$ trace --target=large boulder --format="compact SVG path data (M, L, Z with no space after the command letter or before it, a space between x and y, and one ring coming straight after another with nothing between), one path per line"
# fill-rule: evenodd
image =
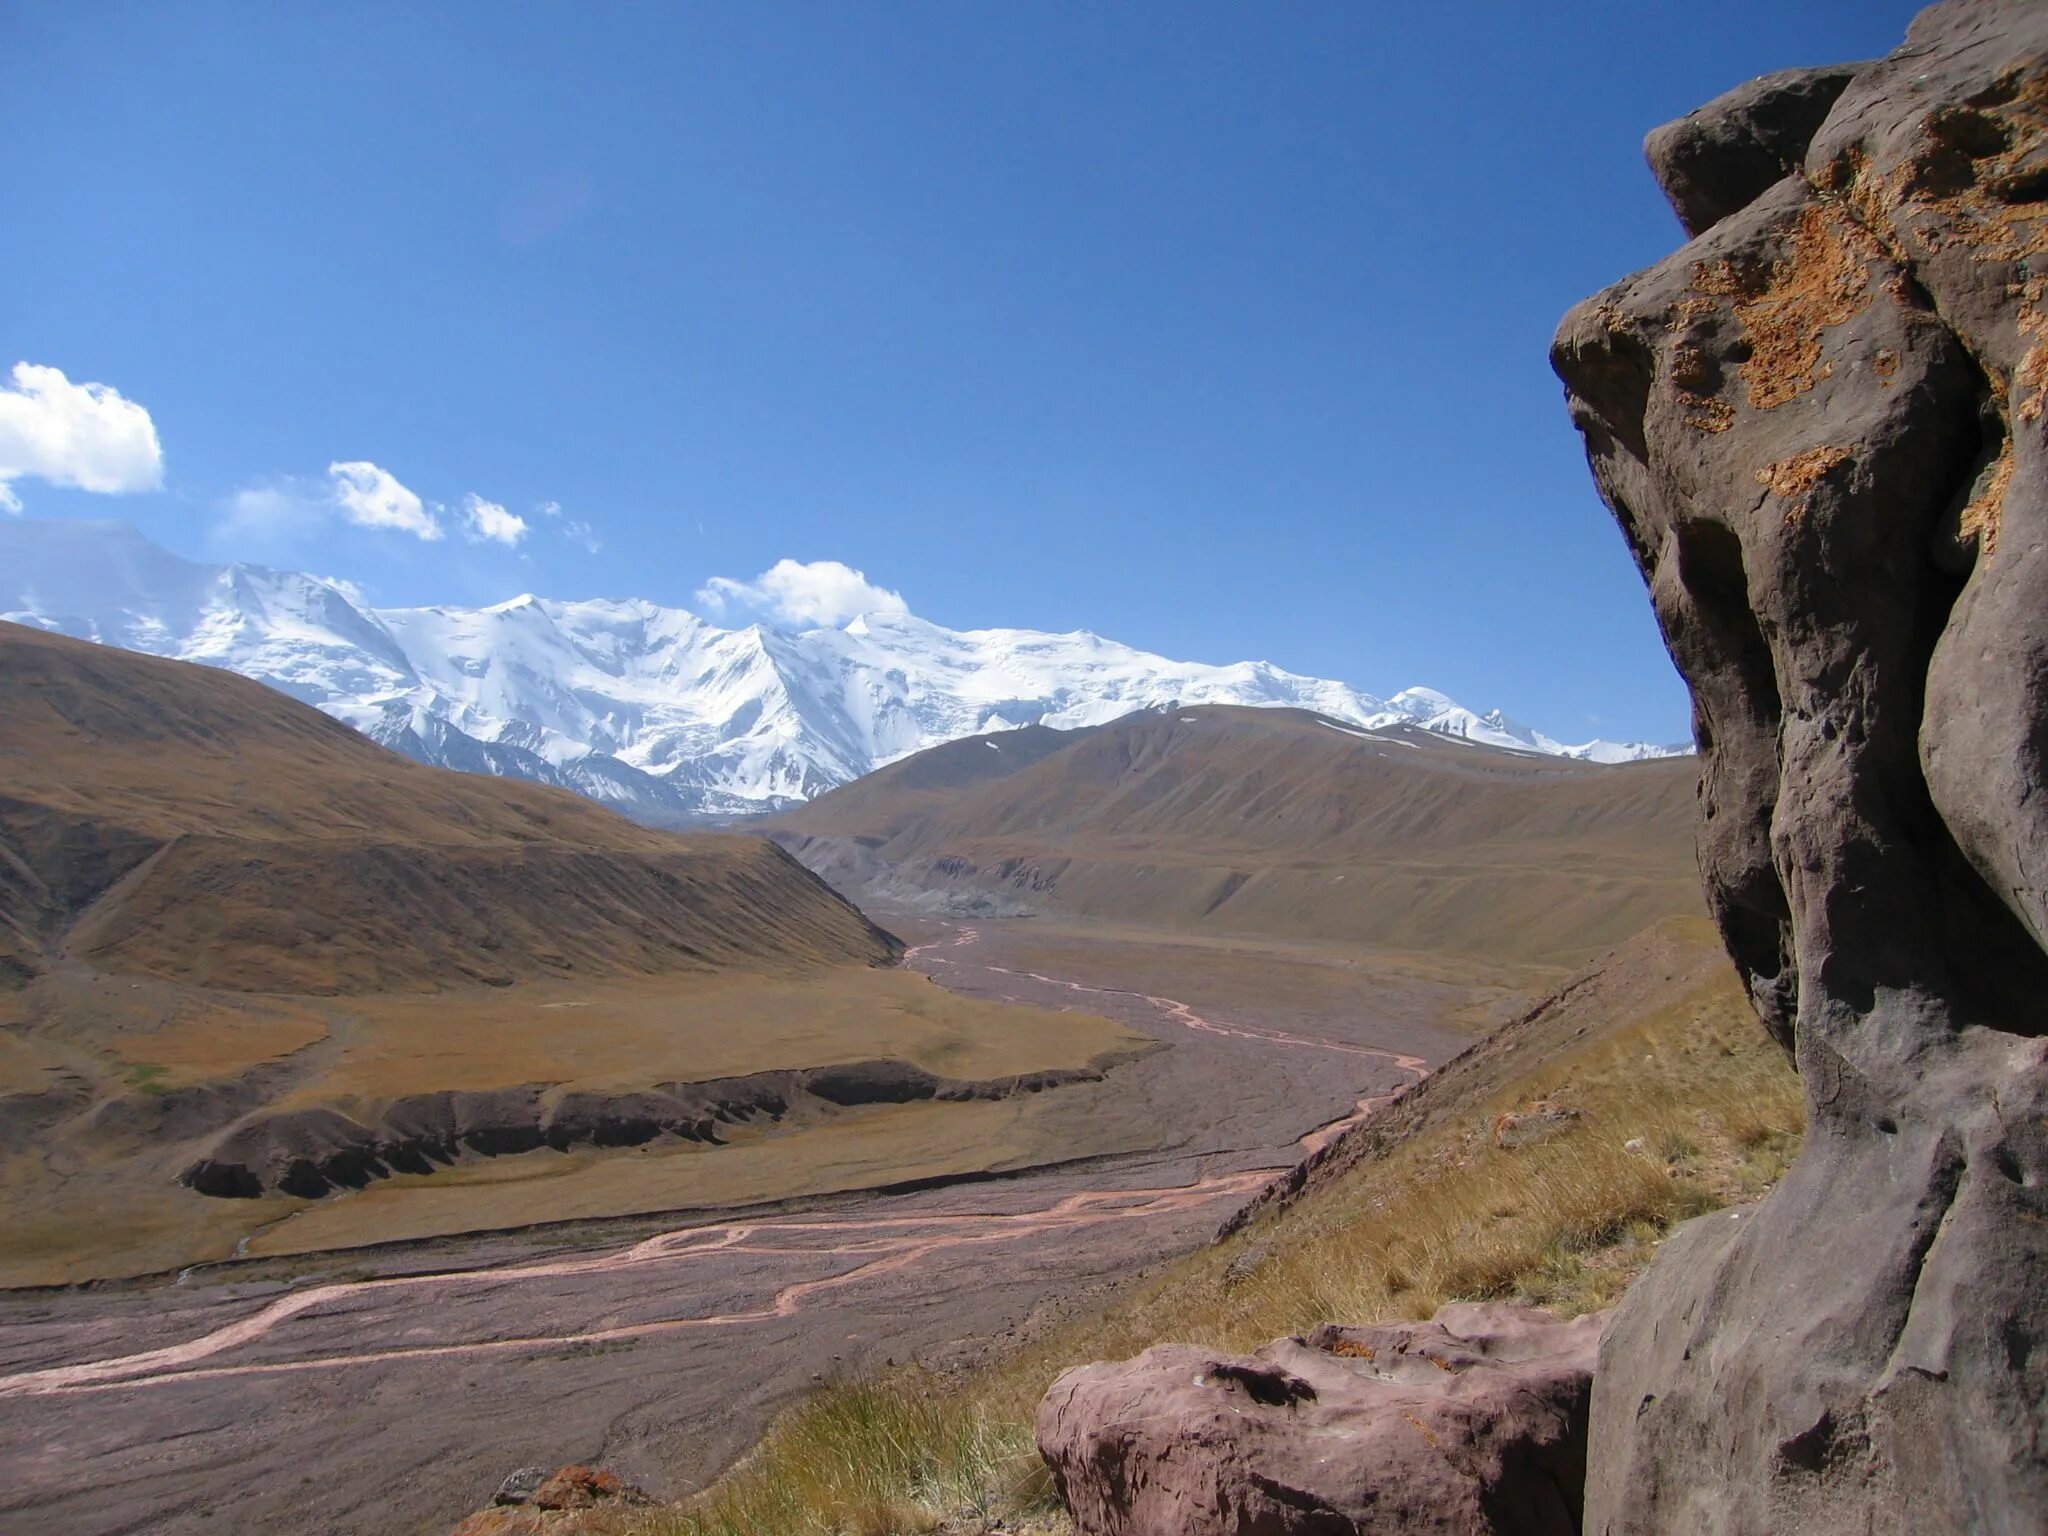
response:
M1447 1306L1433 1322L1322 1328L1305 1339L1284 1339L1245 1357L1180 1345L1159 1346L1130 1361L1081 1367L1061 1375L1038 1410L1038 1443L1082 1536L1330 1536L1399 1531L1405 1536L1571 1536L1580 1529L1588 1398L1601 1317L1561 1323L1546 1313L1503 1304Z
M2048 712L2048 5L1957 0L1922 13L1899 51L1840 82L1822 72L1765 78L1652 138L1652 161L1696 238L1669 258L1580 305L1564 321L1552 352L1599 487L1637 558L1671 653L1690 684L1703 763L1698 846L1709 900L1764 1025L1794 1056L1808 1092L1812 1130L1799 1163L1753 1215L1708 1217L1679 1233L1624 1301L1602 1349L1593 1410L1587 1529L1596 1532L2041 1532L2048 1489Z

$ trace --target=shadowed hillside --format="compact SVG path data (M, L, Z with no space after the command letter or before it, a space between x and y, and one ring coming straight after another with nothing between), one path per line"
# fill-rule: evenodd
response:
M770 821L775 836L842 889L880 904L949 905L960 910L1063 912L1138 923L1280 938L1337 941L1550 965L1577 964L1658 919L1700 911L1690 832L1698 766L1690 758L1608 767L1455 743L1410 727L1366 731L1296 710L1207 707L1139 713L1055 744L1044 731L1012 748L1008 735L975 738L914 756Z
M20 980L64 957L109 969L235 990L348 993L527 978L650 973L799 962L877 964L892 958L895 942L759 839L654 833L565 791L421 768L314 710L241 677L0 624L0 963Z

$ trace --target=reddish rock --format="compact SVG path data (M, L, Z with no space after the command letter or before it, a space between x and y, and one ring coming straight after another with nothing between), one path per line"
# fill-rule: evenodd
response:
M1578 1110L1540 1099L1518 1111L1505 1112L1497 1117L1493 1129L1493 1142L1501 1149L1513 1149L1545 1139L1580 1119Z
M645 1494L609 1471L582 1465L572 1465L562 1469L547 1480L531 1495L531 1505L542 1510L577 1510L594 1508L607 1504L643 1504L649 1502Z
M1563 1324L1546 1313L1514 1305L1448 1306L1432 1321L1357 1328L1330 1327L1238 1357L1178 1344L1158 1347L1128 1362L1085 1366L1059 1377L1038 1411L1038 1442L1082 1536L1331 1536L1394 1531L1413 1536L1570 1536L1580 1531L1591 1380L1603 1316Z
M609 1471L584 1465L570 1465L528 1488L534 1481L534 1469L522 1469L507 1479L496 1504L469 1516L451 1532L451 1536L580 1536L611 1527L604 1522L605 1513L651 1504L648 1495Z

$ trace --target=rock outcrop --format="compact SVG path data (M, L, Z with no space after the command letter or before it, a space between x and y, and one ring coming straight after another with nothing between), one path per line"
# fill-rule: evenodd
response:
M879 1059L686 1083L667 1083L637 1092L602 1093L535 1084L484 1091L446 1091L402 1097L362 1120L326 1106L254 1115L235 1127L180 1176L185 1186L214 1197L255 1198L273 1190L312 1199L398 1172L425 1173L468 1156L512 1155L542 1148L638 1146L663 1137L716 1145L726 1127L816 1119L847 1108L928 1100L955 1102L1002 1099L1075 1083L1098 1081L1120 1058L1112 1057L1093 1067L1048 1069L984 1080L953 1079L896 1059Z
M1813 1130L1800 1161L1760 1209L1684 1228L1626 1299L1603 1346L1594 1397L1589 1532L2039 1532L2048 1496L2048 957L2048 174L2048 5L1955 0L1921 14L1900 51L1863 67L1764 78L1651 137L1650 156L1692 240L1671 257L1580 305L1564 321L1553 351L1598 484L1639 562L1671 652L1691 686L1702 765L1699 848L1709 900L1765 1027L1793 1053L1809 1094Z
M1601 1316L1561 1324L1545 1313L1511 1305L1447 1306L1433 1322L1321 1328L1306 1339L1283 1339L1246 1358L1180 1345L1159 1346L1130 1361L1081 1367L1059 1377L1038 1411L1038 1443L1082 1536L1327 1536L1396 1531L1412 1536L1571 1536L1580 1529L1589 1393Z
M507 1477L490 1506L465 1518L450 1536L592 1536L620 1529L612 1517L652 1503L646 1494L608 1470L573 1464L549 1476L543 1468L522 1468Z

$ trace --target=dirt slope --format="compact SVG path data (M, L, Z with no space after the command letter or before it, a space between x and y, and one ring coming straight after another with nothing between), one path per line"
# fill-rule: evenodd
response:
M895 944L773 846L755 838L655 833L563 791L425 768L391 754L317 711L238 676L0 625L0 972L21 979L66 958L107 969L236 990L335 993L435 988L467 982L889 960Z
M775 836L841 888L888 900L940 892L947 900L1263 936L1336 941L1558 966L1580 964L1653 921L1700 911L1690 829L1698 767L1691 758L1611 768L1456 744L1407 727L1368 733L1302 711L1204 707L1133 715L1044 751L1044 741L1010 757L998 736L951 744L938 752L988 761L979 780L933 773L921 753L771 821Z

